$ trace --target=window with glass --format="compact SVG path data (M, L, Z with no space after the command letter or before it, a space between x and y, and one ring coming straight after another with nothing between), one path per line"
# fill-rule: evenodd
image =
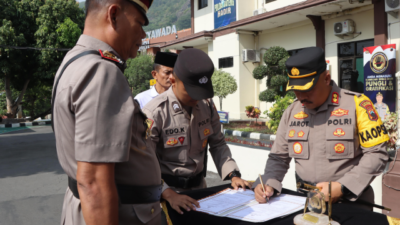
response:
M208 6L208 0L198 0L198 8L199 10L204 8Z
M355 91L360 93L364 93L364 76L363 53L363 49L366 47L374 46L374 39L369 39L371 40L366 40L354 42L350 42L338 44L338 58L339 62L338 63L339 79L338 84L340 87L344 87L346 83L350 76L356 76L356 73L350 73L350 71L358 71L358 76L356 86L354 90Z
M233 67L233 57L227 57L223 58L220 58L219 61L219 69L224 68L229 68Z

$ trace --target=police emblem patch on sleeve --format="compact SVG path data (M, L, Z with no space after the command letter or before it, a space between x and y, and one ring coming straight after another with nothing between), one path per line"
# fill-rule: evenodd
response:
M380 118L377 114L375 109L370 99L366 95L362 95L359 97L354 95L355 107L356 105L357 122L358 136L359 134L360 145L366 148L372 147L385 142L389 140L388 132L385 126L382 122Z
M303 111L300 112L294 115L294 118L299 119L305 119L309 117L309 115Z

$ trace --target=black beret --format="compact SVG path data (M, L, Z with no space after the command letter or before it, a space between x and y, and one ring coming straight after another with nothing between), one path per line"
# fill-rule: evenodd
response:
M174 66L178 56L177 54L168 52L157 52L156 55L154 62L155 64L159 64L167 67L174 68Z
M178 58L175 64L174 72L176 75L183 83L187 92L192 99L199 100L211 98L214 96L214 92L211 80L213 74L215 69L213 63L208 55L204 52L198 49L191 48L183 50L178 56Z
M286 62L286 66L289 78L289 81L287 85L287 91L291 90L300 91L308 91L312 89L317 82L320 76L326 69L326 65L325 54L323 49L318 47L310 47L300 51L295 55L289 58Z

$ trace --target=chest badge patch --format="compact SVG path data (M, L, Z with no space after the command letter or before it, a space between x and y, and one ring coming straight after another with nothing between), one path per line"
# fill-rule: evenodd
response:
M295 136L295 130L290 130L289 133L288 137L289 136L291 138Z
M298 137L302 138L305 134L303 131L301 131L298 133Z
M345 146L341 143L339 143L335 145L334 148L335 152L340 154L344 152L345 148Z
M209 140L206 139L203 141L202 148L205 148L207 145L207 141Z
M333 92L332 95L332 103L339 104L339 94L337 92Z
M335 130L333 134L334 134L334 136L340 137L345 135L345 131L344 133L343 129L339 128Z
M185 139L185 137L179 137L178 139L181 144L183 144Z
M177 140L174 138L170 138L167 142L166 144L170 146L176 146L174 145L178 144L178 140Z
M293 145L293 149L296 154L301 154L303 150L303 146L298 142L295 142Z
M365 109L367 113L370 120L373 121L377 121L379 117L374 108L372 102L368 100L365 100L360 103L360 106Z
M335 116L340 117L346 115L348 115L349 111L350 110L345 110L340 108L331 112L331 116Z
M203 132L205 136L208 136L210 134L210 130L209 129L205 129Z
M175 113L177 113L181 111L182 111L182 110L179 104L177 103L179 102L174 101L173 103L172 101L172 106Z
M294 118L299 119L305 119L309 117L310 116L303 111L300 112L294 115Z

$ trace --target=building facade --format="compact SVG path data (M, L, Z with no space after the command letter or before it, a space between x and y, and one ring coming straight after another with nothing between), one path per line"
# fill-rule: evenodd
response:
M367 1L359 0L191 0L192 22L192 28L183 32L149 40L151 47L146 51L155 52L164 49L173 49L178 52L186 48L198 48L207 53L213 61L216 69L222 69L235 77L238 85L238 90L223 100L223 111L230 111L230 119L246 119L245 106L252 105L260 108L262 112L270 108L272 103L260 102L258 95L266 89L266 80L255 80L252 75L253 68L264 64L262 57L267 49L274 46L284 47L291 55L304 48L315 46L325 49L326 57L333 80L340 86L343 72L346 68L359 71L358 86L358 91L363 92L362 84L364 80L363 71L363 47L390 44L396 44L398 50L400 46L400 26L399 9L389 11L384 0L371 0ZM346 35L338 35L337 24L341 23L345 27L349 20L353 25L354 31ZM244 50L254 50L260 57L260 62L244 60ZM219 100L216 96L214 100L219 111ZM397 72L400 67L400 60L397 60ZM400 53L397 49L397 58L400 59Z

